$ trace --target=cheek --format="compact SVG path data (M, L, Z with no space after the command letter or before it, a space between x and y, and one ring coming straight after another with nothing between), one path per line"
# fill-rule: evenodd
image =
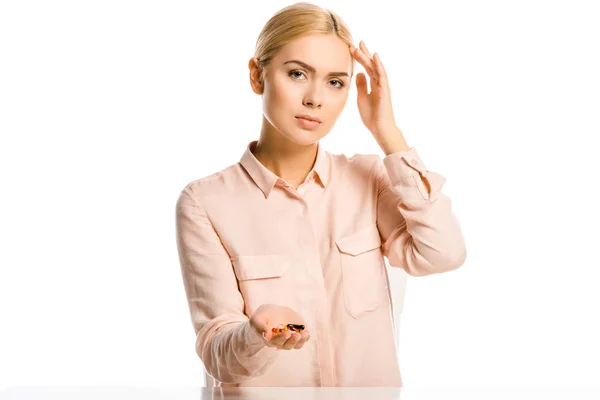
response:
M339 96L338 95L338 99L340 103L342 108L343 108L347 101L349 96L349 89L347 85L345 88L340 91L341 92Z
M263 100L264 108L270 112L272 117L276 118L284 114L288 110L293 110L296 103L300 104L301 98L298 93L295 92L297 89L290 85L282 84L272 85L263 95Z
M334 116L338 116L343 110L346 104L348 97L347 93L345 94L337 94L336 96L332 96L330 100L330 110L331 110L330 114Z
M287 129L290 123L295 121L290 121L290 115L292 115L294 111L293 103L289 91L286 91L284 85L272 86L272 87L264 92L263 97L263 112L270 123L278 129Z
M298 85L294 85L289 82L282 80L282 81L273 86L273 97L280 105L285 106L289 105L301 100L301 94L300 89Z

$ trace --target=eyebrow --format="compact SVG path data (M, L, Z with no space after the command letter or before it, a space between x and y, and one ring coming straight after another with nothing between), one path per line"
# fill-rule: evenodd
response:
M298 64L312 72L316 72L315 68L299 60L290 60L283 63L284 65L290 63L294 63ZM330 76L344 76L349 77L349 74L345 72L331 72L327 75Z

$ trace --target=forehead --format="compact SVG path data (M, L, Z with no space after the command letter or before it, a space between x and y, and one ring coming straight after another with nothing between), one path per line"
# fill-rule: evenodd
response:
M279 65L290 60L300 60L316 68L317 72L326 73L334 71L344 71L350 74L352 65L352 58L347 44L334 34L310 35L299 38L289 43L276 55L275 59ZM297 66L297 64L286 64L286 66Z

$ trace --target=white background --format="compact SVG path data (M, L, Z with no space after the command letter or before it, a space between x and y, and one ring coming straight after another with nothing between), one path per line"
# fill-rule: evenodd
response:
M291 1L247 1L231 2L106 0L102 1L4 1L0 3L0 389L16 385L204 385L203 369L194 349L194 335L180 273L175 240L175 202L184 184L238 162L248 142L258 138L262 114L261 97L251 91L247 66L260 30L271 15ZM356 44L362 38L373 53L378 52L388 72L397 122L409 145L415 147L428 167L448 179L443 192L450 197L466 238L468 254L465 264L455 272L408 279L400 335L399 360L405 386L460 385L586 385L599 381L600 234L598 137L600 103L599 14L594 1L372 1L315 1L337 12L351 28ZM354 78L348 103L336 126L322 142L331 153L383 153L358 116Z

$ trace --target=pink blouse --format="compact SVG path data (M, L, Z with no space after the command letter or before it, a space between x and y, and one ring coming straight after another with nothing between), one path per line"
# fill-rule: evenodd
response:
M195 349L205 368L208 386L403 386L395 345L393 310L384 256L392 267L400 267L414 277L455 270L465 262L466 248L460 226L451 208L451 200L440 191L447 180L441 175L426 169L415 148L381 157L375 154L357 154L351 157L327 152L319 142L314 167L297 190L262 165L252 153L257 140L248 144L239 162L211 175L190 182L180 192L176 206L177 246L184 285L196 338ZM280 350L264 345L262 336L250 327L249 318L262 303L273 303L290 307L302 316L312 338L300 349Z

